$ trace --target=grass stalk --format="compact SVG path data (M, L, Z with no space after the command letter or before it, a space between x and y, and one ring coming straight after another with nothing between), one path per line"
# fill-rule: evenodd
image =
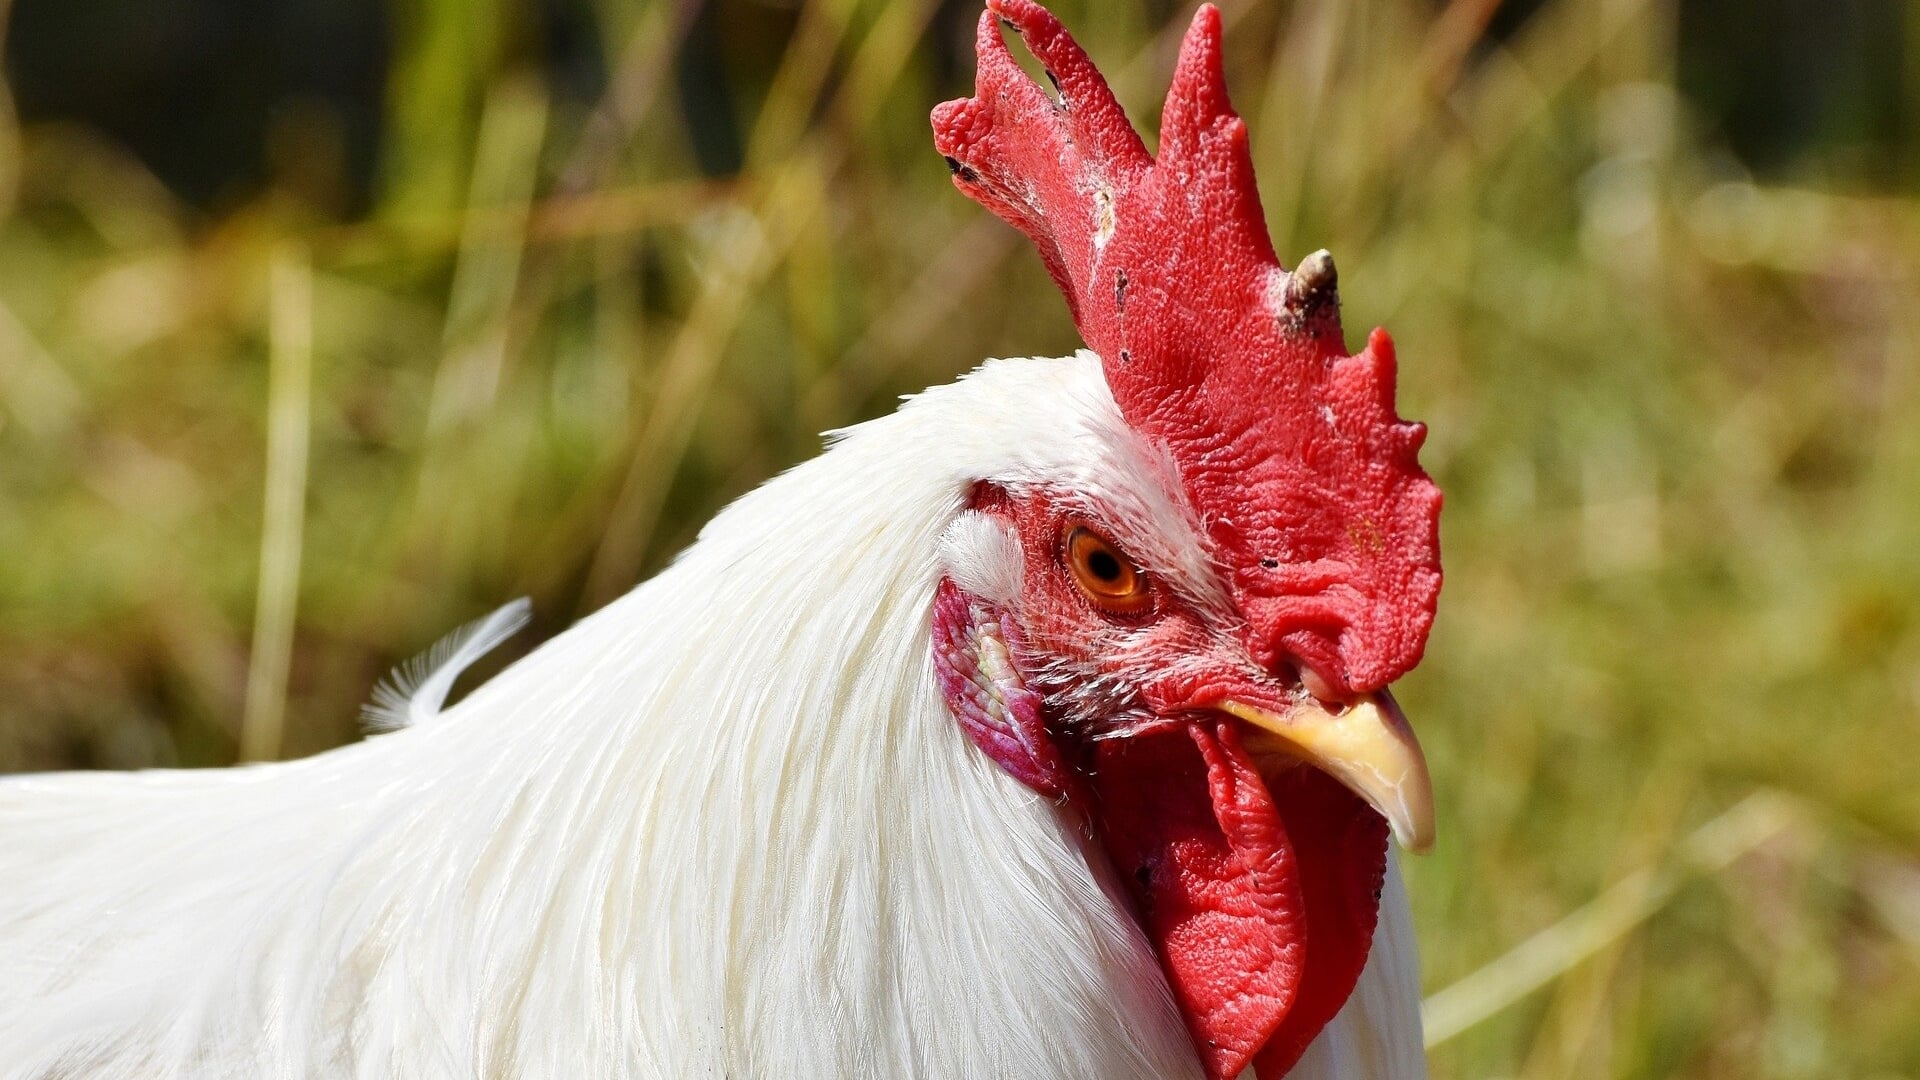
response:
M290 246L277 253L270 272L269 383L267 457L257 596L243 716L239 736L239 758L244 761L272 760L280 754L284 733L288 678L296 620L304 528L311 424L313 321L313 287L306 251Z
M1717 873L1806 817L1797 804L1777 792L1759 790L1694 830L1685 839L1674 862L1665 866L1644 866L1628 873L1595 898L1482 967L1426 998L1422 1011L1428 1049L1440 1046L1563 976L1595 954L1628 936L1661 909L1688 880Z

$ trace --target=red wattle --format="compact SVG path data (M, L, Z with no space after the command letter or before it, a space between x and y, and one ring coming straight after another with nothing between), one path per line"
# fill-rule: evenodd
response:
M1304 910L1293 846L1258 774L1228 725L1193 724L1186 729L1100 743L1094 771L1102 836L1111 858L1132 887L1144 927L1159 951L1170 984L1211 1079L1237 1076L1268 1041L1295 1001L1305 958Z
M1344 1002L1363 967L1372 932L1384 860L1385 822L1331 778L1310 768L1290 769L1272 793L1240 741L1233 721L1218 721L1097 744L1092 778L1100 833L1111 860L1127 881L1210 1080L1227 1080L1254 1063L1261 1080L1278 1080Z
M1259 1080L1280 1080L1346 1002L1364 968L1375 929L1385 870L1389 829L1386 820L1337 780L1317 769L1301 765L1268 780L1268 789L1293 841L1309 930L1307 960L1292 1009L1254 1060Z

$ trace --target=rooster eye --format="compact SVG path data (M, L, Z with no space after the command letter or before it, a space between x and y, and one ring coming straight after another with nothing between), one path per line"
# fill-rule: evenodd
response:
M1099 534L1083 526L1070 529L1065 542L1065 557L1075 582L1084 595L1097 606L1111 612L1127 614L1137 613L1148 605L1150 598L1146 576L1128 556Z

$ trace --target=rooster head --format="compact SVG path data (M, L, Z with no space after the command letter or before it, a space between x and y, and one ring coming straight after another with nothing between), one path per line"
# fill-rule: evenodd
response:
M1100 462L1075 471L981 478L948 538L933 618L935 671L953 714L976 744L1017 779L1084 812L1133 898L1210 1078L1283 1075L1352 992L1372 940L1389 830L1414 851L1431 844L1433 809L1424 757L1387 687L1421 659L1439 592L1438 491L1416 460L1425 429L1396 416L1394 346L1378 329L1356 356L1345 351L1332 258L1321 251L1284 270L1265 230L1243 123L1225 95L1218 11L1202 6L1187 33L1163 112L1158 157L1150 155L1102 77L1059 22L1032 0L989 0L979 27L977 93L934 110L935 141L961 190L1024 232L1036 245L1102 368L1121 426ZM1027 77L1009 53L996 19L1018 34L1046 71L1052 94Z

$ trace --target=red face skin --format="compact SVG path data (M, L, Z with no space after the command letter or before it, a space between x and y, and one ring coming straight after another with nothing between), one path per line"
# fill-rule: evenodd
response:
M974 508L1009 523L1023 551L1025 571L1019 603L992 609L943 581L935 613L937 672L957 719L982 749L1036 791L1071 801L1087 815L1137 905L1136 915L1156 949L1209 1076L1221 1080L1254 1065L1261 1080L1279 1080L1351 993L1370 946L1384 870L1387 823L1364 802L1326 774L1274 752L1272 739L1211 708L1230 699L1279 710L1303 692L1292 666L1265 671L1250 661L1238 619L1224 617L1148 573L1149 600L1136 611L1114 612L1081 589L1068 565L1066 538L1075 527L1090 527L1124 551L1125 539L1065 495L988 487L977 491ZM993 716L983 714L977 675L963 645L966 618L997 622L1023 682Z

